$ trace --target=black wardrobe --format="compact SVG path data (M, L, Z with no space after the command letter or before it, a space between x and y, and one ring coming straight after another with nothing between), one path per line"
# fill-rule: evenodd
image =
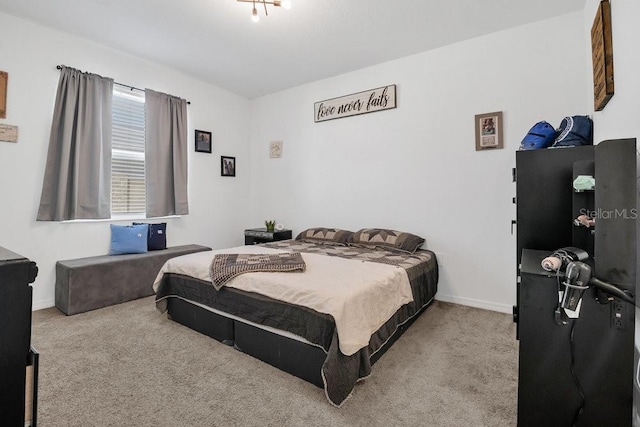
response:
M638 159L635 139L605 141L595 146L560 148L517 152L515 168L517 217L517 304L514 309L519 347L518 426L631 426L633 401L635 306L591 288L584 292L579 317L575 319L557 316L559 290L564 277L543 270L540 261L558 248L574 246L587 251L594 276L636 294L638 225ZM573 181L579 175L595 176L595 189L581 192L573 190ZM596 219L595 227L589 228L574 224L574 219L582 213Z
M10 427L36 426L37 382L38 354L31 346L32 287L28 284L34 281L38 270L34 262L4 248L0 247L0 425Z

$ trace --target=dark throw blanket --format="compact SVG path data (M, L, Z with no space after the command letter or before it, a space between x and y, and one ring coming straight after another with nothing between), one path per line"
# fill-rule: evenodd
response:
M240 274L252 272L305 272L306 266L300 252L287 252L289 253L269 254L221 254L215 255L210 266L210 275L214 286L216 290L220 290L228 281Z

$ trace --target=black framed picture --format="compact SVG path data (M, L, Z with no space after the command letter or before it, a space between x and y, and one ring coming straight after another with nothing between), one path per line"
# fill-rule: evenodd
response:
M195 130L195 152L201 152L212 153L212 133L210 132L199 130Z
M226 176L235 177L236 163L235 157L223 156L221 156L221 176Z

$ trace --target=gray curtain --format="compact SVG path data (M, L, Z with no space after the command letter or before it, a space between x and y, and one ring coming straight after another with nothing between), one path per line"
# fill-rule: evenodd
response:
M112 112L113 80L67 67L62 66L53 115L47 159L37 220L42 221L57 221L79 219L95 219L110 218Z
M145 88L145 163L146 197L146 217L152 217L188 214L187 177L187 109L185 100Z

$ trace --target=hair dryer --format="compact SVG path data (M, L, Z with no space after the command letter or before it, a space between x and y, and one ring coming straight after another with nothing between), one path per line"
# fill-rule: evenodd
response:
M587 252L579 248L573 247L565 247L556 250L549 256L543 259L541 263L542 268L548 271L558 271L567 266L571 261L581 261L586 260L589 256Z
M574 261L567 264L565 275L565 279L562 283L565 287L564 294L560 306L566 309L575 310L581 298L584 291L591 286L594 286L609 294L629 303L634 304L635 300L634 296L614 285L593 277L591 267L585 263L580 261Z
M589 287L589 283L591 279L591 267L585 263L580 261L575 261L568 264L566 268L565 279L562 283L565 287L564 294L560 306L563 308L575 311L584 291Z

